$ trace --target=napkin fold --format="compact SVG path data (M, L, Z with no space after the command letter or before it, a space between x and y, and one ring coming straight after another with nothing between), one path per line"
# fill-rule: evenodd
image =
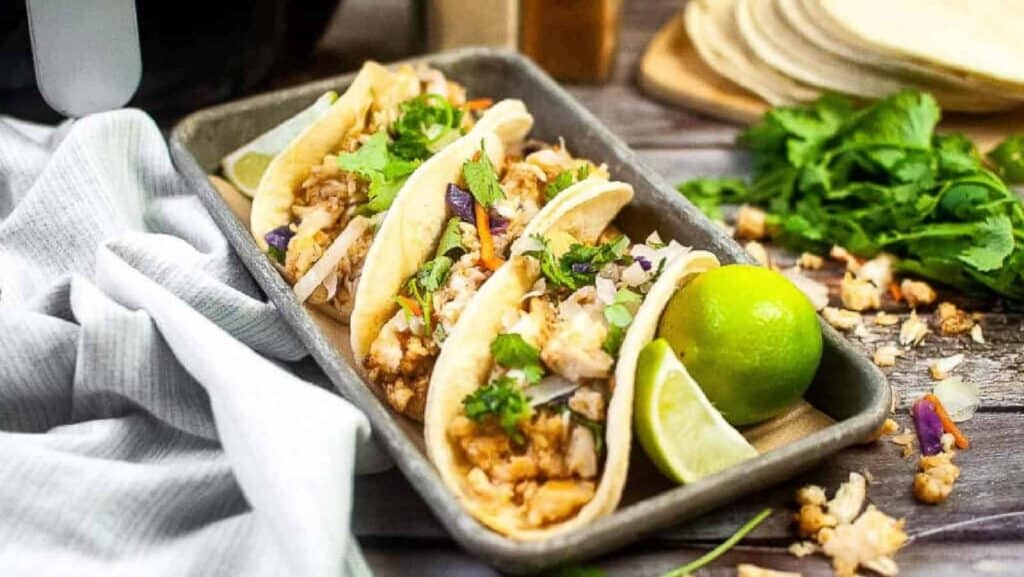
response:
M366 418L344 399L294 376L285 364L305 357L303 345L261 294L209 216L172 165L164 139L152 119L136 109L97 114L52 129L0 116L0 480L0 576L300 575L310 577L371 574L349 530L353 477L361 462L378 462Z

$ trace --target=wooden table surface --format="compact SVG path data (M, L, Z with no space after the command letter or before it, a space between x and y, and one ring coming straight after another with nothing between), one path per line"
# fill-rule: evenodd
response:
M832 575L827 563L820 556L799 560L788 554L785 547L796 539L789 521L795 487L813 482L833 490L852 471L869 471L874 480L868 490L869 501L894 517L905 517L908 534L918 537L896 556L903 576L1024 575L1024 371L1024 323L1021 315L999 311L992 303L960 301L971 310L986 311L982 323L987 344L975 344L966 337L931 337L886 371L899 400L895 419L909 427L908 405L933 386L927 370L928 360L962 351L968 359L956 372L981 386L982 408L963 428L973 447L957 456L963 473L949 502L938 506L916 504L910 490L917 459L904 460L899 447L887 442L845 450L810 473L671 530L643 539L640 543L593 562L612 576L655 576L697 557L767 505L777 512L739 547L697 575L704 577L735 575L735 564L745 562L810 575ZM671 182L712 174L743 174L743 158L731 149L738 127L656 102L640 92L635 81L638 58L655 30L679 9L678 0L627 0L624 4L620 46L614 79L606 85L567 88ZM396 471L358 480L354 528L375 571L381 576L492 575L498 574L457 547ZM308 67L273 82L278 86L351 70L367 57L388 62L416 51L407 1L346 0ZM871 327L875 335L867 340L854 339L869 355L880 342L893 342L898 328Z

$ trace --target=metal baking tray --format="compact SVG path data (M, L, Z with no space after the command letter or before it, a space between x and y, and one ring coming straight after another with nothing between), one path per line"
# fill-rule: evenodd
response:
M518 542L489 531L468 515L442 483L425 454L421 429L415 423L390 411L363 381L350 362L349 353L332 345L328 336L294 297L291 289L256 246L245 224L236 218L206 177L217 171L220 158L301 109L326 90L344 90L355 76L351 73L210 108L189 115L176 126L171 137L173 157L260 286L308 348L341 395L365 411L381 444L388 450L403 473L456 541L475 555L508 572L526 573L561 563L593 557L700 514L749 493L796 475L830 454L863 440L882 423L889 408L890 392L882 373L824 323L824 359L806 400L837 421L833 425L708 478L686 486L674 486L656 474L636 445L626 492L618 511L577 531L540 542ZM665 237L715 253L723 262L750 262L739 246L640 160L619 138L530 61L509 51L473 48L428 56L421 59L467 87L470 96L521 98L535 117L534 136L552 142L563 136L573 152L608 165L613 178L633 184L635 199L615 222L626 232L646 233L656 228Z

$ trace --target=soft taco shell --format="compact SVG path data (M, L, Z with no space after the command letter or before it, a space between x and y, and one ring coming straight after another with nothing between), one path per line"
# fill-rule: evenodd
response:
M270 162L260 182L253 200L250 222L250 229L257 244L263 252L268 248L264 237L270 230L290 224L295 191L308 176L312 167L320 164L326 156L339 148L346 134L363 122L372 103L374 91L389 81L391 74L386 68L374 62L367 62L346 91L331 107L325 115L307 128Z
M513 518L506 518L490 510L465 489L461 472L447 435L447 426L458 413L464 397L476 390L487 377L492 365L490 344L502 327L502 318L508 310L519 307L522 298L539 278L539 271L534 259L515 256L488 281L462 315L473 322L460 323L448 338L435 367L429 391L425 419L425 440L428 453L444 481L473 516L495 531L519 540L538 540L578 528L614 510L618 505L626 479L629 460L634 378L639 351L652 339L661 313L677 286L693 276L718 265L717 259L708 252L698 251L681 255L668 264L639 309L621 347L615 373L615 389L607 411L606 445L607 449L602 475L593 499L572 519L540 529L524 528ZM544 233L553 238L567 234L592 243L632 195L632 189L622 183L610 183L603 187L594 187L563 208L563 217Z
M431 257L446 222L447 212L445 193L447 184L458 180L463 164L479 151L482 142L493 164L500 165L509 145L523 139L532 127L533 119L520 100L504 100L496 104L483 115L470 132L424 162L408 179L381 223L366 258L361 277L356 289L353 311L350 320L352 349L356 361L362 363L381 327L397 308L393 298L400 292L402 284Z

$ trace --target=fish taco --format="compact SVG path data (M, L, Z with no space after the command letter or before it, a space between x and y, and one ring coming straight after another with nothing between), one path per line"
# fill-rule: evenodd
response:
M394 410L421 421L435 358L480 286L504 264L516 239L544 231L563 207L583 192L600 186L608 180L605 167L571 155L563 143L551 144L507 138L513 133L523 139L523 125L506 123L497 132L505 137L476 141L471 135L451 147L450 155L464 159L459 163L445 162L415 184L419 191L397 200L370 250L351 319L351 339L354 358L364 367L366 376Z
M489 99L467 100L464 88L433 68L404 66L393 72L373 62L365 64L345 93L272 159L260 179L253 201L249 226L257 244L277 266L302 302L308 301L337 319L346 322L352 306L354 290L374 235L389 207L417 171L488 117L493 117L480 128L492 130L513 106L491 107Z
M702 272L718 266L717 258L705 251L690 251L674 242L664 244L655 232L642 243L634 243L607 225L622 205L605 192L610 211L567 207L562 217L542 235L522 239L515 247L516 255L488 281L462 314L467 319L450 334L434 368L425 415L425 439L428 453L444 481L473 516L495 531L519 540L541 539L579 527L615 510L625 484L630 450L634 380L639 352L654 336L660 315L677 288ZM611 183L630 192L628 184Z

